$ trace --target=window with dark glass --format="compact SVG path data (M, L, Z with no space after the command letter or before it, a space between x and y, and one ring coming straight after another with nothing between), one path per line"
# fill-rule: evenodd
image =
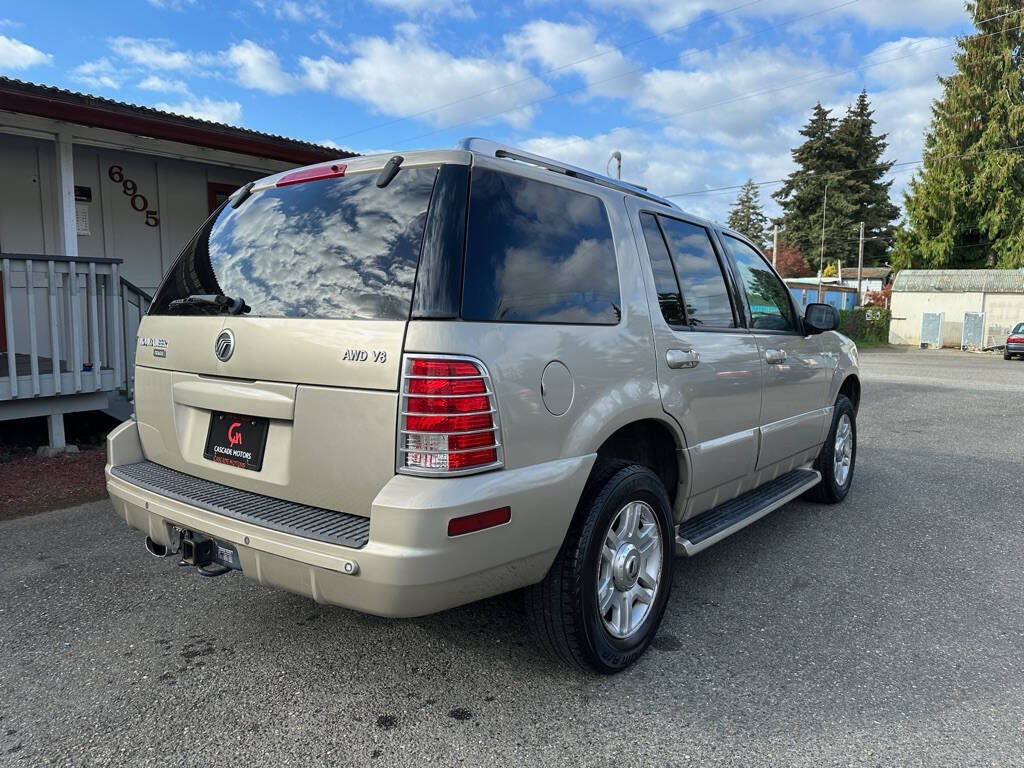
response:
M465 320L581 324L618 324L621 304L614 247L608 216L602 201L595 196L511 174L475 167L472 175L461 317Z
M657 295L662 314L667 323L680 326L685 324L683 305L679 287L668 250L655 216L644 212L640 217L643 232L652 268Z
M729 235L725 235L724 240L738 268L752 317L752 327L756 329L784 331L796 331L796 323L789 292L785 285L770 268L764 257L748 244Z
M668 217L659 217L670 251L682 293L687 325L696 328L735 328L735 320L724 275L707 230L703 227Z
M187 304L171 302L192 296L242 298L251 309L250 316L307 318L408 320L429 201L438 167L402 169L385 188L376 187L377 172L259 190L236 209L229 204L207 222L173 265L153 302L152 314L224 312L224 304L211 301Z

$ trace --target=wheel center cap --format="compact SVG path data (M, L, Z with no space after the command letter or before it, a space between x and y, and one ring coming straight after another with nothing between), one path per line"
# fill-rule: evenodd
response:
M629 590L637 583L640 570L640 557L637 548L631 543L624 543L617 549L612 565L612 575L615 586L619 591Z

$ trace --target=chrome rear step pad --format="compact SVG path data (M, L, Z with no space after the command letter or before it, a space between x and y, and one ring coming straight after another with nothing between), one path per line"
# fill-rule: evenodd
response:
M798 469L789 472L757 488L707 511L681 524L677 530L676 544L688 556L692 556L770 513L821 482L821 474L815 469Z

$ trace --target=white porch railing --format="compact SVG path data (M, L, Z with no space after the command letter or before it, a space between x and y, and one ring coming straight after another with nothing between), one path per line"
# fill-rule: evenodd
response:
M13 254L0 254L0 277L2 281L2 331L0 335L0 410L4 401L122 390L130 392L132 384L126 359L134 356L134 339L140 317L148 307L148 296L119 277L120 260L112 259Z

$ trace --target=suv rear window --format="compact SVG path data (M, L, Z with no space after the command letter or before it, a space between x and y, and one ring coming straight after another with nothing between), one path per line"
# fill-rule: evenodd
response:
M437 167L402 169L384 189L376 187L377 172L271 188L253 193L237 210L227 205L208 221L172 266L153 303L151 314L215 312L220 308L205 306L172 307L170 302L194 295L212 295L243 299L251 308L251 316L305 318L408 320L423 231Z
M475 167L472 173L462 306L464 320L580 324L618 324L621 304L613 240L607 213L601 200L595 196L511 174Z

